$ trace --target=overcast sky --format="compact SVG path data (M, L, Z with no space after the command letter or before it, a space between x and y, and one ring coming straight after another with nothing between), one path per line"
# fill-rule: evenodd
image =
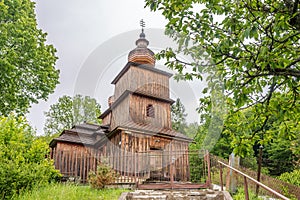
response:
M115 0L105 1L107 0L36 0L36 10L38 25L43 31L48 33L47 42L54 45L57 50L58 59L56 66L60 71L60 82L55 91L46 102L42 101L38 104L32 106L28 118L33 127L37 128L38 134L42 134L45 121L44 112L48 110L50 105L56 103L59 97L66 95L72 96L77 93L87 94L97 99L102 108L102 113L107 107L107 98L113 94L113 87L110 83L120 70L125 66L128 52L135 47L135 42L140 32L139 22L142 18L146 23L146 36L150 43L149 48L155 51L165 48L164 44L169 45L170 41L168 41L161 36L164 26L166 22L160 13L150 12L148 8L144 8L144 0L131 0L127 1ZM195 93L199 93L200 88L193 83L188 83L194 85L191 87L185 83L177 84L171 80L171 92L172 97L180 97L187 108L189 122L198 121L197 115L195 111L198 97ZM78 85L86 87L87 91L82 90ZM191 90L185 94L181 92Z

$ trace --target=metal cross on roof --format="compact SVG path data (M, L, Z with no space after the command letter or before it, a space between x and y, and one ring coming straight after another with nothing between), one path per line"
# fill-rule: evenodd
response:
M142 28L142 34L144 32L145 22L144 23L143 19L140 20L140 25Z

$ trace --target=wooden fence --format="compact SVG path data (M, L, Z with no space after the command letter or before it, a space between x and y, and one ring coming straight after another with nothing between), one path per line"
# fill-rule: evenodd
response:
M72 177L78 179L83 183L87 182L89 171L96 171L98 163L108 163L119 175L119 177L115 183L138 184L140 188L149 188L154 187L153 182L156 182L156 187L158 182L162 183L161 187L171 188L180 187L178 188L186 187L196 188L203 187L208 187L210 184L209 154L199 154L199 151L192 151L178 152L174 151L170 153L163 153L143 152L132 154L120 154L123 156L105 156L96 152L88 153L64 150L65 151L57 151L51 156L53 157L56 169L60 170L64 177ZM127 164L125 165L120 165L121 161Z
M248 180L252 181L254 184L258 185L269 192L273 195L280 198L284 200L288 200L290 199L286 197L278 192L267 186L258 181L244 173L226 164L220 161L217 162L220 164L220 177L221 189L223 192L223 175L222 171L223 165L231 170L232 170L236 173L242 177L243 177L243 183L245 195L245 199L248 200L249 200L248 184Z
M91 171L96 171L97 165L97 163L101 160L100 158L100 154L98 155L93 155L87 154L81 151L82 152L70 151L58 151L53 155L54 165L55 163L55 168L59 170L64 177L72 177L78 179L82 182L84 183L87 181L88 177L88 173Z
M300 187L293 185L272 177L268 176L264 174L261 174L260 183L261 183L271 188L277 192L286 196L293 196L298 199L300 199ZM212 182L215 184L222 186L227 186L227 191L230 187L228 184L229 175L230 171L225 165L222 165L222 169L220 170L220 161L224 164L225 164L229 165L228 160L225 160L219 157L211 155L210 157L211 163L211 170ZM243 173L248 175L249 177L256 178L257 176L257 171L252 170L248 168L241 166L240 165L237 169ZM238 187L245 187L244 176L241 175L235 177L236 185ZM267 196L276 198L276 195L269 191L265 189L260 189L258 194L261 196ZM250 190L254 192L256 191L257 185L254 181L249 181L248 180L247 185L249 189ZM222 171L222 175L221 177L220 172ZM223 183L222 185L221 180L222 178Z

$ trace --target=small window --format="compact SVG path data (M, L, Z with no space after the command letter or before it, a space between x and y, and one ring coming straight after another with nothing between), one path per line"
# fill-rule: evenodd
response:
M148 117L153 117L154 119L155 113L153 105L149 104L146 109L147 118Z

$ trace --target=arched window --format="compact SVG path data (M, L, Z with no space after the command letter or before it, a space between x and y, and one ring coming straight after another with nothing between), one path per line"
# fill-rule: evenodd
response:
M150 104L146 107L146 111L147 117L153 117L153 119L155 115L155 111L154 108L152 104Z

